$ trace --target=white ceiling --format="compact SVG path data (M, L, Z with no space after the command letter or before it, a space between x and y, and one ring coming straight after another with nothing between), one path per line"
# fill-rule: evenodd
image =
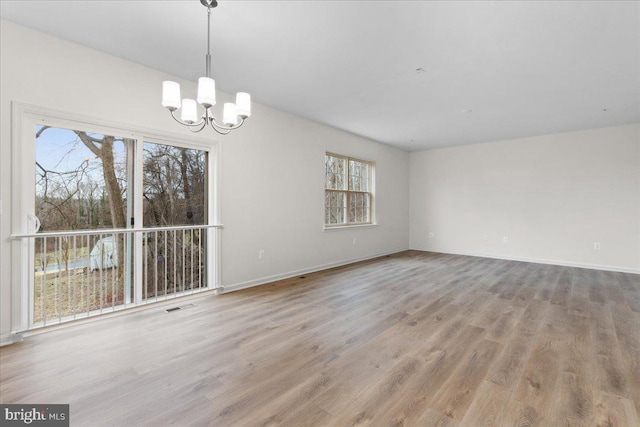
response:
M541 2L313 1L254 1L222 0L213 13L213 75L219 89L230 92L245 91L252 93L254 101L407 150L417 150L640 122L640 2ZM196 0L168 1L0 1L1 17L159 70L194 80L204 73L204 57L206 46L206 9Z

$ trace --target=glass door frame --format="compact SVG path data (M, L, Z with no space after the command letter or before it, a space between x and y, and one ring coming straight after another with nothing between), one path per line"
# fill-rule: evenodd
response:
M34 264L34 239L13 238L35 232L31 218L35 216L35 175L33 167L35 160L35 126L41 124L126 138L134 141L127 149L127 229L143 229L143 147L144 141L200 150L207 152L207 173L205 189L207 198L206 211L206 225L221 227L219 219L220 215L219 191L220 151L219 142L193 137L187 139L183 136L165 133L161 134L156 130L143 129L128 125L109 123L91 118L57 111L42 107L12 102L12 190L11 194L12 210L11 278L12 288L12 333L19 333L29 330L33 324ZM220 254L220 233L215 228L208 229L206 253L206 289L215 290L221 287ZM133 255L125 261L125 278L134 289L132 307L146 302L142 299L143 279L142 257ZM142 254L142 233L132 233L133 254ZM134 217L134 226L130 224Z

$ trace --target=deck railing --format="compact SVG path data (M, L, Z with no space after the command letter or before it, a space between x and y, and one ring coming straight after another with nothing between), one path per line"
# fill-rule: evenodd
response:
M11 236L26 241L30 258L27 269L31 270L29 288L29 324L31 329L76 319L89 317L130 307L198 292L216 287L210 270L214 268L214 254L220 226L216 225L198 225L134 229L118 229L39 233Z

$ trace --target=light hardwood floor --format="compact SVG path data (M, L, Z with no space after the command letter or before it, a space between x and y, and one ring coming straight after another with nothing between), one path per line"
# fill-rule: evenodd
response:
M71 426L201 425L225 426L640 426L640 276L636 275L421 252L409 252L219 296L207 296L191 301L196 307L167 314L163 307L29 337L26 341L0 349L0 398L3 403L71 403Z

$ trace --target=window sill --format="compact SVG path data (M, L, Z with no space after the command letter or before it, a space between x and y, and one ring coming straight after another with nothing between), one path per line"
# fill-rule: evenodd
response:
M340 230L345 229L363 228L372 227L376 227L379 225L376 223L370 223L368 224L356 224L350 225L346 224L344 225L328 226L324 225L324 231Z

